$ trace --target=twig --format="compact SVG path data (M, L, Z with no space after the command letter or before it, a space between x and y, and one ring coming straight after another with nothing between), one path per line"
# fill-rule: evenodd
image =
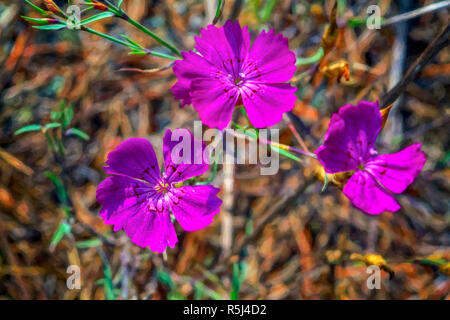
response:
M413 64L408 70L403 78L390 90L385 94L380 105L382 109L392 104L402 93L406 87L415 77L422 69L440 50L449 45L449 33L450 27L448 22L447 24L432 41L424 51Z
M380 25L384 27L403 21L407 20L412 19L430 12L448 7L449 5L450 7L450 0L446 0L448 1L443 1L435 3L433 3L427 6L398 15L395 16L387 19Z
M229 19L233 21L237 19L239 15L242 8L242 5L243 1L241 0L235 0L235 1L232 8L231 15L230 13Z

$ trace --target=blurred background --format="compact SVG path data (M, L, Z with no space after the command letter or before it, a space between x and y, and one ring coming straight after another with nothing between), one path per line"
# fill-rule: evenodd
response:
M399 212L370 216L352 207L338 187L330 183L323 193L318 164L308 158L299 163L280 155L280 172L273 176L261 176L258 165L219 166L213 184L221 188L222 210L209 228L195 232L185 232L176 224L179 243L161 256L133 244L125 234L103 224L95 197L96 186L106 176L102 169L108 152L129 137L144 137L152 142L158 155L162 153L162 136L167 128L191 128L198 115L190 105L181 109L169 89L176 81L169 60L151 56L129 55L129 49L89 33L75 30L36 30L20 16L39 17L38 13L23 1L0 1L0 299L415 299L449 299L449 239L449 96L450 52L448 46L439 51L410 84L403 88L379 140L379 152L393 153L415 142L421 142L428 161L413 185L397 198L403 208ZM449 23L448 6L432 12L420 11L436 1L348 1L336 1L263 0L227 1L223 5L217 25L223 25L228 18L239 19L241 25L248 25L254 39L261 29L273 28L289 38L290 47L299 58L297 74L291 82L298 87L296 108L279 124L281 142L313 151L320 145L331 115L340 106L362 100L382 100L387 91L399 81L432 40ZM195 36L215 18L217 6L216 0L163 1L125 0L121 6L129 15L181 50L192 50ZM118 37L122 33L147 48L168 52L151 38L124 21L112 17L89 24L92 29ZM369 263L381 266L381 290L368 290L366 267ZM377 5L383 18L381 29L368 29L366 22L369 5ZM82 287L71 291L67 286L69 265L80 266ZM419 12L402 20L397 16L409 12ZM246 124L240 113L235 112L236 121ZM55 1L65 10L68 1ZM43 1L33 0L38 7L45 8ZM320 47L327 54L320 61Z

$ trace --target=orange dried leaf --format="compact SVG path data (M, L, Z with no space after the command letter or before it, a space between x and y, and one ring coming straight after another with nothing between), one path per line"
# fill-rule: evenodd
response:
M59 14L63 13L61 9L58 6L53 0L44 0L44 2L48 10L55 14Z
M382 118L382 129L383 129L385 125L388 118L389 113L393 106L393 104L391 104L391 105L385 108L380 110L380 111Z
M347 81L351 80L350 79L350 73L349 64L347 61L343 60L340 60L336 61L320 67L320 70L327 78L336 79L340 82L344 79Z
M336 42L339 34L339 30L336 20L337 22L337 2L335 2L333 7L331 11L330 19L330 23L328 27L326 29L322 37L322 46L325 52L324 56L325 55L327 55L335 45Z

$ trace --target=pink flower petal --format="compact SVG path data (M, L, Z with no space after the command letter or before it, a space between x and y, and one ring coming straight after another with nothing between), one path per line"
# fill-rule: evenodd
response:
M129 236L132 242L141 247L149 247L154 252L161 253L165 251L168 246L173 248L178 241L174 226L171 221L169 209L161 211L154 211L146 210L128 219L124 229L125 233Z
M191 84L192 80L197 79L208 79L214 76L218 72L222 72L215 66L208 62L205 58L194 52L182 52L183 60L177 60L174 64L173 70L178 79L177 83L171 89L176 100L182 100L181 105L182 106L193 103L190 96Z
M250 35L247 29L247 27L241 28L238 21L234 22L228 20L223 27L219 28L212 25L208 25L207 29L202 29L201 33L201 37L195 37L196 42L195 49L208 61L230 74L237 76L247 56L250 44Z
M267 83L275 83L288 81L293 77L296 70L296 58L294 53L289 50L288 39L279 34L275 34L274 29L267 32L264 29L258 36L252 46L245 65L242 71L246 75L246 79Z
M204 228L212 223L214 215L219 212L222 202L216 195L221 190L209 185L204 186L184 186L175 190L174 194L177 198L172 202L171 207L173 213L176 219L184 230L189 231L195 231Z
M178 240L173 226L171 222L168 206L164 207L160 211L150 210L149 201L149 196L153 192L151 187L147 184L127 177L119 176L111 176L102 181L98 187L97 192L97 201L103 205L99 215L104 219L105 224L114 226L113 230L118 231L122 229L130 238L132 242L142 247L149 247L153 251L162 253L169 245L172 249Z
M293 109L296 98L294 94L296 88L284 83L276 84L272 84L252 83L244 86L241 90L243 103L248 115L249 119L253 126L260 128L267 127L275 124L282 120L282 114Z
M373 156L374 145L378 134L381 129L381 115L378 107L378 103L373 103L361 101L355 106L351 105L346 105L340 108L338 113L333 114L330 121L329 128L324 137L324 144L316 150L319 162L323 165L327 173L334 173L354 170Z
M173 131L167 129L163 141L163 149L165 164L165 171L164 178L170 183L176 183L184 181L190 178L204 174L209 169L209 155L205 150L206 146L204 142L198 139L194 139L194 135L187 129L177 129Z
M123 221L124 221L142 209L146 202L149 189L149 185L140 181L121 176L111 176L102 181L97 188L96 195L97 201L103 206L100 212L100 216L109 224L119 225L116 231L121 229Z
M369 173L358 169L352 176L345 186L343 192L350 200L353 205L366 213L374 215L387 211L394 212L400 209L400 206L392 194L381 186Z
M107 174L126 176L147 181L151 184L156 184L160 177L160 172L156 156L153 148L150 142L142 138L130 138L118 145L116 149L108 154L108 158L106 162L108 166L104 168Z
M419 142L404 149L397 153L377 156L374 160L368 162L365 166L365 170L373 174L378 181L386 188L395 193L401 193L413 182L423 167L426 161L425 154L420 149L421 145Z
M231 120L233 110L239 97L239 93L237 89L229 85L220 83L215 79L204 79L200 80L192 80L191 93L192 103L195 109L199 112L199 116L203 123L208 126L217 128L221 130L227 126Z

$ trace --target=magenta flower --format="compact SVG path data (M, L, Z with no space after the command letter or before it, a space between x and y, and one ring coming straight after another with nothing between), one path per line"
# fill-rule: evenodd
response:
M200 142L200 148L195 148L193 135L189 130L177 129L173 133L177 137L189 137L189 152L183 161L172 161L172 150L182 155L186 150L178 151L178 141L172 141L172 131L167 130L163 142L163 149L165 165L165 172L161 175L154 149L148 140L140 138L132 138L123 142L113 151L108 154L107 165L104 169L110 176L100 183L97 190L97 200L102 206L100 213L106 224L114 225L114 232L123 229L133 242L141 247L149 247L152 251L162 253L168 245L172 249L178 240L171 218L171 212L183 229L187 231L193 231L201 229L211 224L214 215L218 213L222 202L217 196L219 189L210 185L177 187L179 183L206 172L209 166L203 159L202 155L205 145Z
M282 114L293 109L296 98L294 94L296 89L286 82L292 78L296 69L295 64L296 60L295 55L288 47L288 39L279 34L275 34L273 30L260 32L250 49L250 35L246 27L241 28L239 22L227 21L221 29L211 25L201 31L201 37L195 37L196 43L195 48L198 52L182 52L183 60L176 61L173 70L179 81L171 88L175 98L181 100L181 106L191 103L199 113L200 118L204 124L221 129L225 128L230 122L235 105L243 104L247 112L249 119L253 126L260 128L273 125L282 120Z
M417 143L410 146L397 153L379 156L374 146L378 135L381 129L382 118L379 109L378 103L372 103L361 100L356 106L346 105L340 108L337 114L333 114L324 140L324 144L316 150L317 157L327 173L333 173L355 171L343 189L344 194L349 198L354 206L369 214L379 214L384 211L396 212L400 207L393 194L402 193L415 179L426 162L425 154L420 150L421 144Z

